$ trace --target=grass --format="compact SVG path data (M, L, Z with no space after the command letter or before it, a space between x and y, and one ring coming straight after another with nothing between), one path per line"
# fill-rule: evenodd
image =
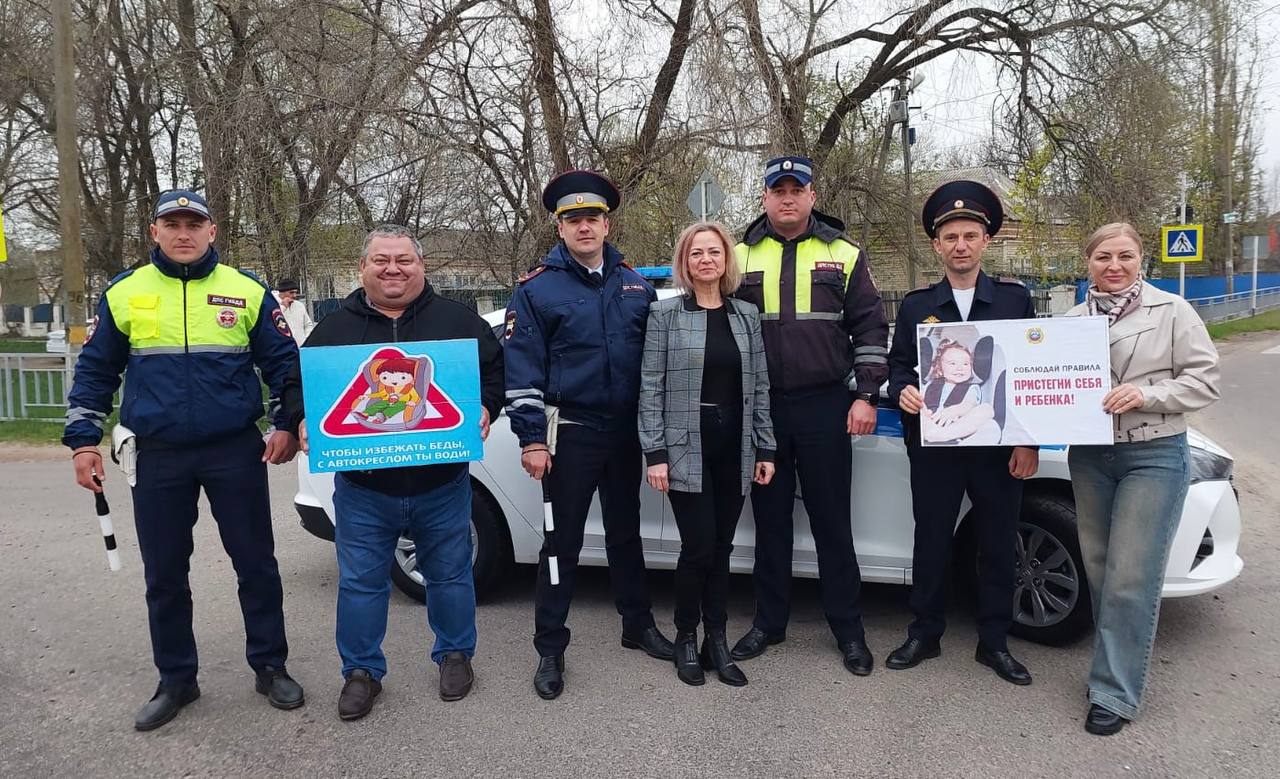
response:
M60 441L63 431L63 425L57 422L51 422L28 420L18 421L0 421L0 443L37 444L57 445Z
M25 338L8 336L4 336L0 338L0 353L45 353L46 340L43 338Z
M1280 309L1273 309L1256 316L1207 325L1207 329L1212 338L1216 340L1243 333L1280 330Z

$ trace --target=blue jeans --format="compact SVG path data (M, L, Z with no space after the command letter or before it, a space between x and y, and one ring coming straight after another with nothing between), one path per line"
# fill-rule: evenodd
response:
M1072 446L1069 451L1069 463L1075 498L1080 546L1090 587L1095 624L1092 664L1089 681L1089 701L1132 721L1139 711L1156 633L1161 596L1169 552L1180 519L1189 484L1189 453L1185 434L1148 441L1102 446Z
M477 640L470 521L472 492L467 469L462 469L458 478L422 494L406 497L391 496L353 484L340 475L335 478L336 548L339 571L336 640L344 678L354 669L365 669L377 680L386 674L386 660L380 645L385 635L391 585L389 573L398 539L406 528L416 544L418 569L426 583L428 623L436 638L431 657L438 664L448 652L460 651L473 657Z

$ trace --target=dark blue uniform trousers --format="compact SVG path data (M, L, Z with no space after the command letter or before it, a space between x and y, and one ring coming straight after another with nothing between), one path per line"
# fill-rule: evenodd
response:
M838 643L864 639L864 630L858 602L861 584L851 525L852 448L846 420L852 402L850 393L842 386L800 395L770 394L771 412L777 444L775 474L768 486L753 485L751 497L756 537L753 577L756 599L754 626L772 635L784 633L789 620L794 531L793 516L797 478L816 547L823 611Z
M188 580L199 491L205 489L223 544L237 574L239 599L246 629L246 654L250 666L257 671L265 666L284 667L287 652L282 605L282 587L274 552L266 468L261 458L265 445L256 427L230 437L205 444L174 446L146 441L138 442L137 484L132 490L138 541L144 567L153 656L163 685L180 685L195 680L199 664L192 625L192 598Z
M905 432L910 463L914 521L913 583L909 600L914 619L908 629L908 636L930 642L937 641L944 633L954 534L963 498L967 491L973 507L972 521L978 553L978 629L980 642L992 651L1007 650L1006 636L1012 621L1012 602L1016 572L1015 536L1020 513L1023 482L1009 474L1010 447L921 447L918 426L909 426Z
M570 631L566 624L573 593L586 522L594 494L599 490L609 574L617 608L625 633L634 634L655 625L648 591L640 526L639 489L644 467L637 432L603 433L580 424L560 424L549 477L555 527L554 541L560 579L559 585L550 584L548 556L552 551L545 541L541 550L535 595L535 648L541 657L563 654L569 643Z

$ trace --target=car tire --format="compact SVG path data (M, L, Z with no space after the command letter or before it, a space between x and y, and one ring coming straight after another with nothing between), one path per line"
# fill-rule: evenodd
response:
M474 548L473 559L473 576L477 598L481 598L496 588L510 569L512 557L511 544L506 523L496 502L486 489L473 479L471 530ZM411 598L422 602L426 601L426 588L414 566L416 558L412 539L402 535L390 571L392 580L396 587Z
M1069 497L1028 490L1024 496L1018 530L1013 623L1009 634L1040 644L1060 646L1075 642L1089 632L1093 619L1088 583L1079 546L1074 505Z

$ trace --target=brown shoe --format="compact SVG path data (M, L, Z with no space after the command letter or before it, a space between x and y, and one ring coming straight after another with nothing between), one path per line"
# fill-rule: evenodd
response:
M456 701L465 697L469 692L474 680L474 675L469 658L464 653L455 651L447 654L440 665L439 695L443 701Z
M338 708L340 719L345 720L354 720L364 717L371 711L375 698L380 694L382 687L379 681L372 678L369 672L363 669L356 669L351 672L346 679L339 697Z

